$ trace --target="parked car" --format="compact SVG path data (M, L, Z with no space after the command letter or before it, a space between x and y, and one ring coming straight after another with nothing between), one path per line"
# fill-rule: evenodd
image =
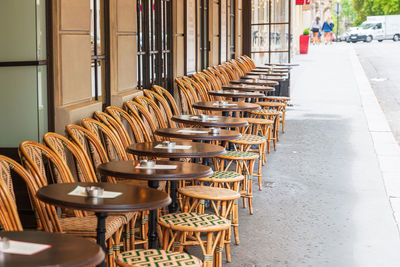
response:
M352 27L348 29L338 37L338 41L344 41L349 42L349 38L350 34L358 29L358 27Z
M354 43L359 41L370 42L373 40L376 40L380 42L384 40L400 41L400 15L389 15L387 16L371 16L367 17L367 20L360 25L359 29L351 33L349 37L349 40Z

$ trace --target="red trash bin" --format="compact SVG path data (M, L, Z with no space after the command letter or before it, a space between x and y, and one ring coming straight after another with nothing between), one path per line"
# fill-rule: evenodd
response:
M309 35L300 35L300 54L306 54L308 53L309 41Z

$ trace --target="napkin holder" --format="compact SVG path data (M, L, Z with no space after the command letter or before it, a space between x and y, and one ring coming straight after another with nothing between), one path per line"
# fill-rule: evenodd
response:
M221 129L219 128L209 128L209 134L220 134L221 133Z
M10 240L8 238L4 237L2 238L0 238L0 249L5 250L10 248Z
M141 167L146 167L150 168L155 166L156 164L156 162L152 160L140 160L139 165Z
M220 100L222 101L217 101L217 104L222 106L225 105L229 104L229 102L228 101Z
M104 191L104 189L99 187L93 186L89 186L85 188L86 193L88 197L94 198L101 197L103 195Z
M163 141L162 144L163 147L172 148L174 148L176 145L176 143L174 142L167 141Z

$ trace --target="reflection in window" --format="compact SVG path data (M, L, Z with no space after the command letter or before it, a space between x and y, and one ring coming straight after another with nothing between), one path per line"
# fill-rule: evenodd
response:
M229 15L230 21L230 55L231 59L234 59L235 57L235 50L236 34L235 11L236 7L235 2L236 4L236 0L230 0L230 17Z
M208 8L209 4L209 0L200 0L200 54L200 69L204 69L208 67L209 65L209 26L209 10Z
M252 40L252 58L258 64L263 64L269 62L286 62L289 58L289 44L292 38L289 38L289 1L287 0L278 1L258 0L252 0L251 28Z
M92 97L96 100L102 101L105 104L109 104L107 97L109 88L108 84L108 72L106 66L106 37L105 4L106 0L90 0L91 18L91 28L90 32L91 38L91 71Z
M138 44L138 89L142 89L149 88L153 85L159 85L172 90L172 57L171 48L172 26L172 0L138 0L137 5Z

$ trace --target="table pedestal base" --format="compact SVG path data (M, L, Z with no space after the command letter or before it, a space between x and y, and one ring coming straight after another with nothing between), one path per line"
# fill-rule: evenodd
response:
M149 229L148 236L149 248L152 249L156 249L157 247L158 238L157 229L157 223L158 219L157 216L157 209L153 210L151 210L149 216ZM150 188L152 188L157 189L159 186L159 181L149 181L148 184Z
M97 234L97 243L103 250L107 256L105 243L106 242L105 238L106 228L106 219L108 215L108 213L104 212L96 212L95 214L97 218L97 226L96 230ZM100 267L105 267L106 265L104 260L103 262L98 265Z

